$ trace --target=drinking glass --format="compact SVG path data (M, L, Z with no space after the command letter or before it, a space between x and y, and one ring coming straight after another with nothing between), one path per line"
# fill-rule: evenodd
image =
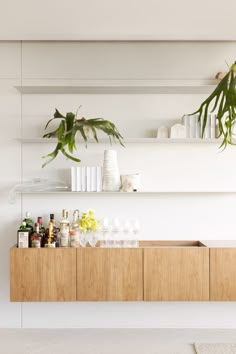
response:
M89 244L91 247L95 247L97 243L98 239L96 232L90 231L91 232L87 232L87 240Z
M132 230L133 234L132 243L132 247L139 247L139 237L140 227L140 223L138 219L133 219L132 222Z
M102 240L101 247L108 247L108 243L109 229L109 219L106 217L104 217L101 222L101 228Z
M103 233L103 223L102 225L103 220L99 220L98 227L97 231L96 232L98 241L99 241L101 249L102 248L106 247L105 246L105 241Z
M112 240L111 239L113 247L117 247L117 248L121 247L121 239L120 235L121 231L121 227L120 222L118 218L114 218L112 222L111 232Z
M132 237L132 226L130 222L131 221L127 219L127 220L124 221L123 232L124 236L123 247L130 248L128 247L132 247L131 243Z
M86 247L87 243L87 234L85 232L81 232L79 236L79 242L81 247Z

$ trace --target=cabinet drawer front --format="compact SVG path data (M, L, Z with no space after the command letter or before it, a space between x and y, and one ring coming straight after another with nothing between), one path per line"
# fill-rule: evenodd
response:
M11 281L10 285L11 301L33 302L35 301L39 302L60 301L76 301L76 249L22 249L12 248L10 255L10 263Z
M189 248L188 247L184 248L180 247L176 248L163 248L144 249L144 301L209 301L209 250L203 247Z
M77 301L143 301L143 254L142 249L117 249L99 248L95 249L91 248L79 248L77 251Z
M228 248L211 248L210 251L210 301L236 301L236 249Z

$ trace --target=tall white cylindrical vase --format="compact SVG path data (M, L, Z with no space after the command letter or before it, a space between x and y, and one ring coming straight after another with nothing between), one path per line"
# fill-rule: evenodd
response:
M119 191L121 187L121 183L120 176L117 159L117 152L114 150L105 150L104 152L103 173L103 191Z

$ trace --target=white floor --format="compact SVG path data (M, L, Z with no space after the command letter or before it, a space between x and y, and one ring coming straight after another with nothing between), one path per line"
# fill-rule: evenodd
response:
M83 354L180 354L195 354L193 343L197 342L202 343L236 343L236 329L222 330L198 329L0 329L0 354Z

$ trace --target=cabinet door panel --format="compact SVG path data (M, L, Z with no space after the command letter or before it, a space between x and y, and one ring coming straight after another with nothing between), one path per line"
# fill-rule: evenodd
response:
M183 248L182 247L174 248L164 247L160 248L144 249L144 301L209 301L209 250L203 247Z
M77 249L77 301L143 301L143 264L142 260L143 256L142 249L131 249L85 248Z
M11 301L33 302L66 301L76 301L76 249L22 249L12 248L10 256L10 270L11 276L10 287Z
M236 249L230 248L211 248L210 251L210 301L236 301Z

